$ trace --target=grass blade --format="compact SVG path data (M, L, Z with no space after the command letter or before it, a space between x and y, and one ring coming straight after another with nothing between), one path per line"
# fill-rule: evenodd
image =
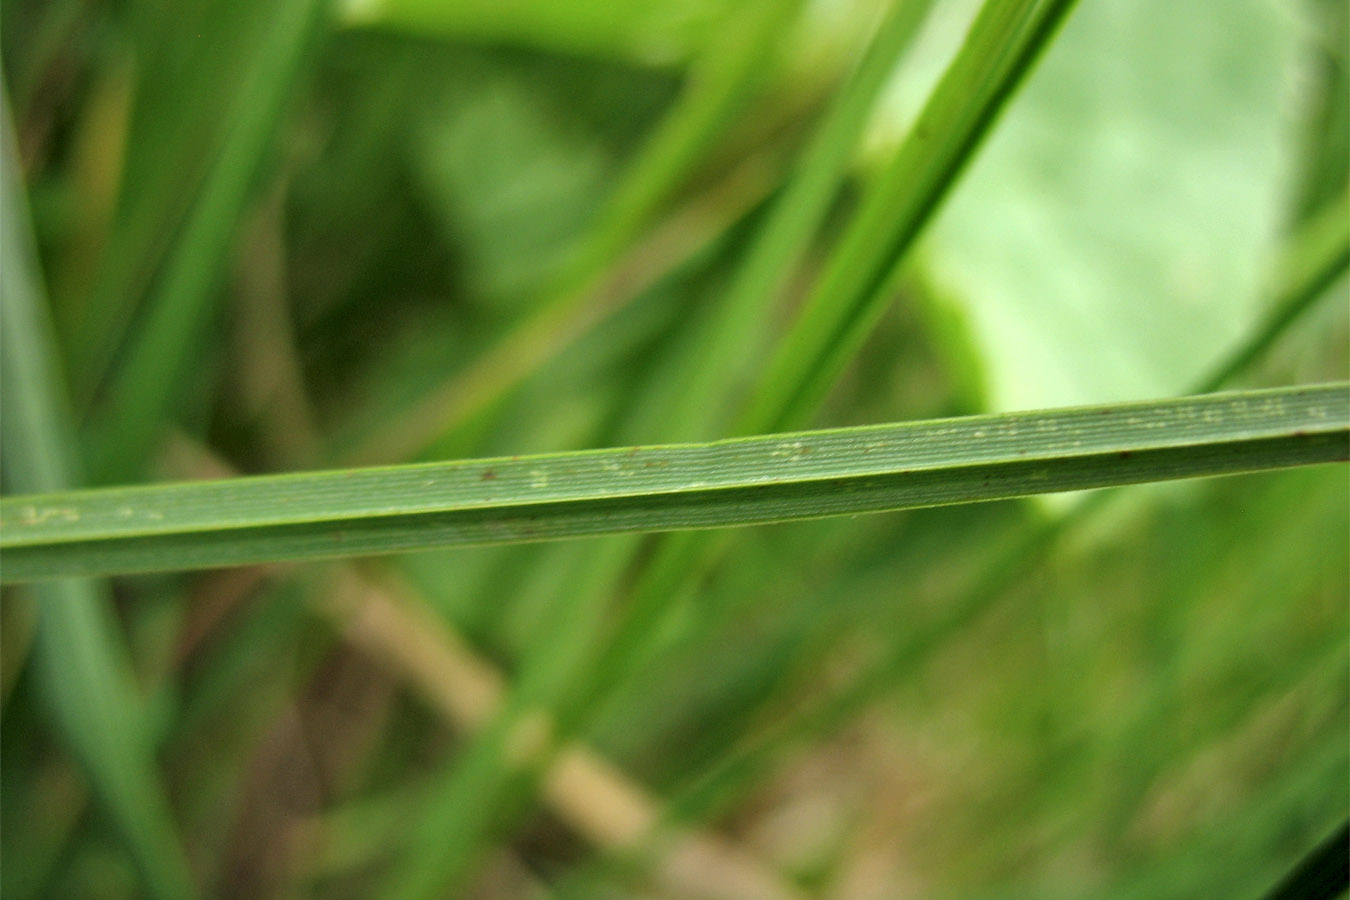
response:
M150 895L167 900L196 895L154 764L152 745L106 588L89 580L65 579L30 587L38 606L35 659L56 718L143 874ZM3 262L0 273L0 338L3 342L3 377L0 384L7 421L3 432L4 476L10 490L49 491L69 487L76 480L70 424L60 392L61 380L50 340L51 330L23 202L24 192L12 136L7 99L0 114L1 129L0 190Z
M1293 900L1297 898L1331 898L1343 895L1350 886L1350 856L1346 849L1350 841L1350 821L1347 821L1307 854L1280 884L1265 895L1266 900Z
M1343 194L1339 201L1330 203L1292 235L1281 265L1275 277L1278 286L1276 300L1246 341L1239 346L1197 386L1200 393L1219 390L1263 356L1280 334L1309 308L1350 267L1350 194Z
M91 480L98 484L134 474L161 432L176 400L175 389L210 317L211 301L230 249L237 224L291 93L305 54L317 32L326 4L321 0L292 0L276 8L273 26L268 32L268 45L258 50L257 65L248 75L249 89L242 92L220 154L202 187L147 310L145 323L134 335L124 364L113 378L102 417L93 420Z
M622 257L650 257L649 249L634 243L653 222L742 109L771 66L785 30L800 10L800 0L762 0L745 6L732 27L699 58L682 93L647 140L579 247L535 302L531 313L492 344L470 368L453 376L419 400L414 408L383 426L353 449L344 450L337 464L362 465L415 458L467 419L485 410L533 372L564 345L612 311L613 301L595 304L596 297L634 294Z
M749 382L746 364L757 360L760 347L746 348L747 341L769 330L775 300L842 184L868 118L885 83L927 16L930 2L902 2L892 8L805 149L794 174L746 256L698 345L691 348L683 366L682 389L673 407L664 406L632 429L646 440L678 440L711 437L727 425L717 398L726 393L723 386Z
M79 574L145 571L367 554L455 544L525 542L593 534L692 529L938 505L1205 475L1222 474L1345 459L1350 432L1350 387L1344 383L1118 405L816 431L696 444L630 448L14 497L0 501L6 580L19 581Z
M979 144L1073 6L1073 0L1051 0L1043 3L991 0L982 7L962 47L935 88L911 132L870 191L833 253L800 315L768 367L737 431L751 433L802 426L816 408L892 297L905 255L952 187Z

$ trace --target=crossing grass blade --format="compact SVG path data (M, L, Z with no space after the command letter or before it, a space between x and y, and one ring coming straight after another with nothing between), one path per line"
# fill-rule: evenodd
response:
M34 660L54 716L142 873L149 896L166 900L196 895L155 767L152 744L106 585L89 580L65 579L31 586L38 610ZM3 204L0 279L0 337L3 341L3 376L0 381L7 423L2 435L6 485L21 490L54 490L70 486L75 476L70 423L64 405L36 257L23 203L24 189L15 153L6 99L0 106L0 200Z
M594 534L693 529L930 506L1197 476L1235 473L1345 459L1350 438L1350 385L1333 384L1129 404L795 433L707 443L633 448L10 497L0 502L5 579L9 581L371 554L454 544L527 542Z
M745 369L764 348L752 346L756 335L769 333L780 289L790 276L844 182L868 118L884 85L927 17L930 2L905 2L893 6L810 140L793 175L736 272L701 340L689 348L681 363L682 389L672 404L655 404L631 426L632 433L652 436L639 439L674 440L708 438L724 431L726 414L717 398L726 393L723 386L747 383L752 376Z
M852 359L896 293L907 254L954 185L981 142L1073 8L1075 0L1050 0L1040 3L1021 0L991 0L981 7L960 51L948 66L906 139L867 192L861 206L831 254L802 311L765 370L736 431L742 434L804 426L848 362Z

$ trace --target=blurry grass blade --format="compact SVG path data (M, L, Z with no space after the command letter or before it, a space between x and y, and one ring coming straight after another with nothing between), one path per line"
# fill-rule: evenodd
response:
M69 575L215 566L300 558L359 555L455 544L525 542L592 534L707 528L976 501L1205 475L1225 474L1344 459L1350 434L1350 389L1343 383L1140 403L839 429L691 444L619 449L14 497L0 501L6 579L20 581Z
M821 222L852 161L861 133L878 95L925 18L930 1L896 3L881 24L863 56L806 147L795 172L738 270L705 335L684 363L685 379L674 408L660 408L655 421L634 430L666 441L708 437L724 426L716 398L726 393L726 385L742 384L746 363L756 361L755 336L766 332L774 300Z
M855 352L894 291L894 284L907 251L949 191L979 143L1073 5L1073 0L990 0L982 6L960 51L947 69L901 147L867 195L832 254L803 311L760 381L762 386L745 415L740 431L746 433L800 426Z
M493 405L579 337L683 265L723 239L730 228L771 191L778 166L776 159L757 156L746 161L718 182L670 214L591 282L570 292L551 295L464 368L455 372L390 421L386 412L379 427L363 429L346 438L341 434L330 443L343 449L331 461L342 467L414 460L448 434Z
M177 386L211 315L211 304L243 209L293 88L304 57L318 29L326 4L321 0L288 0L273 7L275 19L267 33L267 43L258 49L255 68L249 72L221 152L202 187L147 310L145 323L136 331L125 361L113 379L103 416L94 429L92 480L99 482L128 477L141 465L174 408Z
M721 136L758 83L766 76L785 30L799 10L802 0L753 0L737 13L719 40L712 44L694 67L689 88L649 140L637 162L608 204L603 220L597 224L588 254L602 265L628 244L633 233L646 225L653 213L669 198L714 141Z
M232 119L228 113L250 102L248 70L257 65L258 53L270 49L267 34L277 19L270 3L227 0L193 0L175 5L173 17L165 17L149 7L131 11L126 65L134 81L130 120L123 135L103 135L103 152L123 158L117 177L119 194L111 229L107 232L86 294L84 275L66 276L56 286L74 293L56 294L58 322L71 337L66 351L72 371L71 397L77 416L87 415L96 390L102 388L130 326L182 235L186 219L230 135ZM62 259L63 268L79 267L82 259ZM122 139L125 147L108 148L109 139Z
M1331 898L1343 895L1350 887L1350 856L1347 852L1347 847L1350 843L1350 821L1347 821L1309 852L1279 885L1265 895L1265 900L1295 900L1314 897Z
M905 252L924 226L1003 105L1031 67L1072 5L1072 0L1053 0L1043 3L990 0L981 7L963 45L931 95L911 134L877 182L869 189L806 302L805 309L780 344L732 433L760 433L803 424L862 342L892 294ZM609 659L600 668L609 679L638 655L676 607L668 598L688 595L687 586L726 548L710 546L706 537L683 535L660 544L633 592L622 636L612 641Z
M1220 389L1260 358L1293 321L1302 315L1350 266L1350 192L1319 213L1298 229L1288 242L1276 279L1278 285L1275 302L1248 339L1240 345L1198 387L1199 394Z
M529 316L488 349L468 370L455 376L426 397L415 409L340 456L341 464L364 464L413 458L449 430L490 405L533 372L558 349L610 311L616 299L630 299L634 294L632 273L618 259L669 202L716 141L725 134L771 64L785 30L800 9L800 0L757 0L739 12L734 25L695 64L685 89L648 139L581 244ZM746 177L725 179L733 197L738 194L737 182L753 181L761 161L753 160ZM637 260L650 260L652 247L639 245L630 256ZM601 301L589 312L583 307L599 295Z
M933 94L911 140L866 199L807 302L807 309L783 342L751 403L755 404L732 431L757 434L801 422L865 335L890 292L875 284L899 267L896 259L921 228L994 115L1053 32L1069 5L991 1L983 7L963 48ZM672 409L665 408L653 433L676 427L676 436L725 431L716 399L727 384L736 385L746 342L763 329L761 318L807 237L814 231L854 146L859 128L887 74L927 11L922 3L894 7L808 149L798 173L750 253L699 352L687 365L688 388ZM692 594L688 587L728 543L706 535L680 534L659 542L632 592L620 626L610 635L609 646L567 692L571 715L607 686L620 682L632 663L646 653Z
M1347 76L1347 56L1345 48L1350 45L1350 8L1341 3L1325 2L1311 7L1308 36L1317 35L1310 43L1309 77L1316 86L1310 91L1311 107L1304 111L1301 169L1294 211L1296 220L1301 220L1327 204L1339 193L1344 194L1350 180L1350 166L1345 165L1350 156L1350 80Z
M41 680L64 733L144 875L151 896L168 899L194 896L192 882L154 766L153 751L107 592L92 581L67 579L31 587L38 607L35 655ZM0 363L3 369L0 385L7 423L2 433L5 481L10 490L51 491L69 487L74 480L71 431L60 392L61 380L52 350L50 325L23 201L24 191L13 142L7 102L0 91L0 204L0 253Z

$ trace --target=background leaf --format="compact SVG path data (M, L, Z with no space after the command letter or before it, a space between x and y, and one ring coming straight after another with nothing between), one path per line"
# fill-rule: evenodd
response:
M1294 164L1287 99L1294 79L1298 13L1261 2L1187 4L1147 3L1087 5L1074 16L1020 102L971 173L959 197L938 221L929 247L932 275L947 302L960 310L983 365L983 390L992 409L1117 400L1175 392L1192 382L1236 341L1257 312L1260 292L1290 192Z

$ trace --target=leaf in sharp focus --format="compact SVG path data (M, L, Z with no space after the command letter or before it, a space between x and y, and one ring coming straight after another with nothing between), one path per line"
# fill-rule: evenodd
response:
M1343 460L1350 454L1350 385L1341 383L1138 403L772 435L707 443L630 448L12 497L0 501L6 580L23 581L67 575L157 570L389 552L439 545L526 542L592 534L694 529L959 503Z
M1134 4L1083 4L933 230L928 257L935 280L958 299L984 366L987 396L993 410L1178 394L1226 354L1260 312L1260 287L1287 204L1293 159L1287 102L1295 46L1291 15L1261 1L1181 3L1148 0Z

